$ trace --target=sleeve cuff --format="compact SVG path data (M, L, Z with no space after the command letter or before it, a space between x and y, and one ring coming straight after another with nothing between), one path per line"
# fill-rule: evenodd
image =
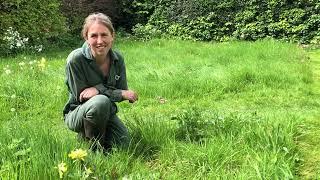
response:
M103 94L103 93L106 88L101 84L97 84L99 85L94 86L99 92L99 94Z
M122 91L119 89L115 89L117 90L113 90L111 94L111 96L114 100L115 102L119 102L123 100L122 95Z

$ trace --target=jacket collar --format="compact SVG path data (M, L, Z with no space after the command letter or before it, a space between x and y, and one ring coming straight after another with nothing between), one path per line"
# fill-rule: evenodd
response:
M84 42L84 44L82 46L82 52L83 56L85 56L87 60L94 61L94 58L91 52L91 50L88 44L86 43L88 42ZM118 55L111 49L109 50L110 56L112 61L118 61L119 59Z

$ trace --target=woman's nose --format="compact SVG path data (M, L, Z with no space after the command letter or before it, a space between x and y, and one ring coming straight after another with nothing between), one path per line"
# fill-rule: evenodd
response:
M98 36L97 41L97 43L102 43L103 41L102 40L102 36Z

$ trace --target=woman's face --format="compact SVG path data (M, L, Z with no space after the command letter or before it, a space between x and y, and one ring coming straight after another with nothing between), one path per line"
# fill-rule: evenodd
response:
M101 57L106 56L108 52L112 46L113 41L114 37L114 33L113 35L108 28L102 24L97 22L94 22L88 29L87 38L86 40L87 42L90 46L93 56L97 58L97 57Z

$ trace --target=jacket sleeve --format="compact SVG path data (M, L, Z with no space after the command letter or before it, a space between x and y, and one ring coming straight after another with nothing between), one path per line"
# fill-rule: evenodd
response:
M124 100L122 96L122 90L128 90L126 74L126 70L124 62L122 58L121 59L118 63L116 68L117 70L116 77L117 75L116 82L116 87L108 86L107 87L102 84L99 84L95 86L97 90L98 90L100 94L103 94L109 97L111 101L116 102L120 102Z
M72 95L73 95L77 102L81 102L80 101L79 97L81 92L86 88L88 88L88 86L85 79L83 69L82 71L81 67L79 63L76 63L76 60L74 55L70 55L68 58L67 64L66 67L66 79L69 90Z
M109 97L110 101L114 102L118 102L123 101L121 89L116 89L113 87L106 87L102 84L100 84L102 83L98 84L94 86L99 92L99 94L101 94L105 95Z

